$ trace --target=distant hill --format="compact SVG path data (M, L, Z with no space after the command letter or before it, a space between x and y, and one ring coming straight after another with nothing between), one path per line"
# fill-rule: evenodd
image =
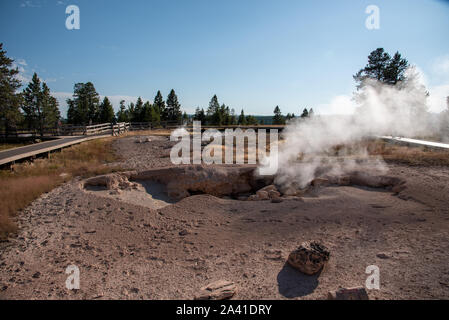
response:
M271 116L259 116L255 115L254 117L256 118L259 123L266 125L271 125L272 123L273 117Z

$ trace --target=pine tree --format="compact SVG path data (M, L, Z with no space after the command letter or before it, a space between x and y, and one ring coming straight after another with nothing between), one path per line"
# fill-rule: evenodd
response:
M307 118L309 117L309 113L307 109L308 108L304 108L303 113L302 111L301 118L305 119L303 118Z
M137 122L137 120L135 118L135 106L133 102L132 102L128 105L127 114L128 112L129 121L132 122Z
M232 108L230 112L230 123L228 124L233 125L235 125L237 122L236 116L235 114L235 110Z
M180 122L181 120L182 115L181 110L181 105L179 104L177 96L174 90L172 89L169 94L167 98L166 105L166 117L167 121L175 121Z
M127 111L125 105L125 100L121 100L120 103L119 110L116 115L118 123L119 122L129 122L129 119Z
M283 116L279 107L280 106L276 106L274 110L273 123L274 124L278 125L283 124L285 124L285 120Z
M143 106L142 113L141 111L141 116L142 122L151 122L152 114L152 110L153 108L151 104L150 104L148 100Z
M314 116L314 112L313 108L311 108L308 113L308 117L312 118Z
M34 73L31 81L23 91L23 100L22 109L24 113L25 124L29 129L37 131L42 137L46 129L52 128L56 127L60 117L57 100L51 96L49 87L44 83L41 84L40 80L36 73Z
M161 120L159 110L154 104L151 108L151 120L150 120L153 126L159 126Z
M162 120L164 121L168 120L167 119L163 117L166 117L166 110L165 112L166 107L165 102L163 99L163 97L160 91L158 91L154 99L153 105L155 109L155 112L157 112Z
M386 84L395 85L396 83L405 79L405 72L409 65L407 60L403 58L399 52L396 52L393 58L382 48L379 48L370 53L367 65L362 69L358 71L356 75L353 76L357 84L357 88L359 89L363 86L365 79L373 79Z
M40 120L42 111L41 94L41 84L39 79L36 73L34 73L31 81L28 85L23 91L23 101L22 108L24 116L24 120L26 127L30 130L38 130Z
M100 105L99 110L99 121L102 123L112 123L115 117L113 107L110 101L107 97L105 97Z
M214 95L209 103L209 106L206 112L207 122L208 124L213 125L220 125L220 105L218 101L218 99L216 95Z
M182 116L182 124L187 124L189 122L189 118L186 112L184 112Z
M56 98L51 95L49 87L48 87L45 82L42 85L42 103L43 107L42 108L44 117L43 118L43 128L57 128L58 124L61 117L59 108L59 104Z
M3 44L0 42L0 130L5 131L7 135L14 129L15 129L21 120L20 106L22 98L21 95L16 93L22 84L16 77L19 72L17 68L12 67L14 61L6 56L6 51L3 50Z
M388 84L393 85L397 84L399 81L403 81L405 78L405 72L409 65L407 60L402 58L400 53L396 52L394 56L390 60L388 64L384 73L384 77L383 81Z
M257 125L258 123L257 119L253 116L252 115L248 115L245 120L247 126L248 125Z
M238 124L240 125L244 125L248 124L246 122L246 118L244 114L244 110L242 109L241 113L238 120Z
M231 125L232 123L231 115L230 113L230 109L227 105L224 110L224 122L223 120L224 125Z
M144 105L142 100L141 97L138 97L138 98L135 105L134 114L133 118L135 122L144 122L143 119Z
M205 112L203 108L201 110L198 106L195 111L195 113L193 119L197 121L199 121L203 124L205 124L206 120L206 117Z
M73 98L66 101L69 107L68 114L68 122L74 124L82 124L84 125L92 123L97 123L99 119L99 109L100 99L99 95L96 91L94 85L90 82L85 83L79 83L75 84Z

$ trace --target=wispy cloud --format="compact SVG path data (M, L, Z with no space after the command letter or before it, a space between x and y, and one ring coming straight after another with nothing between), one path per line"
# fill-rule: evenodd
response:
M26 8L25 7L33 8L37 8L42 6L40 1L34 1L29 0L22 2L20 5L20 7Z
M23 66L27 66L27 64L26 60L22 59L17 59L16 62L17 64Z
M12 65L13 68L17 68L19 72L16 76L17 79L22 82L22 85L26 85L31 79L31 75L30 74L26 68L28 65L25 59L15 59Z

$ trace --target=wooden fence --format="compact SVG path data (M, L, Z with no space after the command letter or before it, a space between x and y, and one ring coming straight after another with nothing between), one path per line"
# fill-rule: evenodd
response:
M149 130L159 128L175 128L179 126L179 123L175 121L163 121L156 123L147 122L119 123L105 123L86 126L80 125L63 125L57 128L53 128L45 129L43 136L45 137L64 136L87 136L104 134L119 135L128 131ZM17 129L7 132L0 132L0 138L38 138L42 135L36 130L32 130Z

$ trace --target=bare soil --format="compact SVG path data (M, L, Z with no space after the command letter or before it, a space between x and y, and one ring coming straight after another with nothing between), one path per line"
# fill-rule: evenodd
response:
M110 196L105 190L83 190L80 179L75 179L40 197L18 216L19 236L0 244L0 299L192 299L201 287L220 279L232 281L237 287L236 299L324 299L329 291L344 287L363 286L367 277L366 266L377 265L380 269L380 290L369 290L370 299L449 299L449 167L411 166L390 163L388 174L406 180L407 188L396 195L386 190L351 186L323 187L301 198L286 199L280 203L265 201L241 201L205 195L194 195L175 203L165 198L158 185L142 185L140 190ZM140 137L131 136L115 141L114 149L123 158L120 167L140 170L170 166L168 137L150 137L150 142L135 143ZM321 241L330 248L331 258L326 268L318 276L306 276L286 265L287 255L302 242L313 239ZM65 269L73 264L80 268L80 290L67 290Z

